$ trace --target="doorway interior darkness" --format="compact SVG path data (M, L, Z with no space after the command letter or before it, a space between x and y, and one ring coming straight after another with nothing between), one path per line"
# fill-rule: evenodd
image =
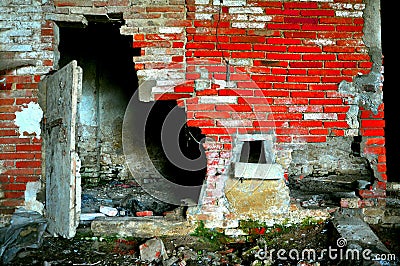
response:
M81 173L83 186L88 185L103 184L113 180L128 180L133 178L124 165L125 159L123 152L122 137L122 126L125 112L131 98L138 87L138 81L133 62L133 56L140 56L140 49L132 48L132 36L121 36L119 29L124 21L112 22L92 17L87 27L74 27L66 23L59 25L60 41L59 47L60 57L60 68L67 64L72 60L76 60L83 70L82 94L79 105L78 138L78 152L82 162ZM176 101L156 101L146 122L146 145L147 151L157 169L165 178L180 185L195 186L202 185L205 179L207 162L205 157L203 158L204 166L201 170L193 171L177 168L174 164L167 160L160 139L162 127L169 112L178 106ZM198 141L204 137L198 128L186 127L186 115L183 108L179 113L180 124L184 125L179 133L179 150L188 158L193 160L204 155L200 150Z

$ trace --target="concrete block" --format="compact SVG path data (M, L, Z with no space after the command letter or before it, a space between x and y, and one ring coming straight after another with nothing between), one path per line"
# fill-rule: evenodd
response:
M262 164L252 163L236 162L234 165L234 175L236 178L251 179L280 179L284 177L284 172L280 164Z

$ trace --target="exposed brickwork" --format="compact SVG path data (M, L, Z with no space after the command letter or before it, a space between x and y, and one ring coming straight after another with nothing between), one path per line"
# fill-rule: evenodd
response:
M208 163L204 201L210 203L204 206L198 219L219 218L222 214L215 211L223 205L218 199L223 193L224 182L221 178L231 161L233 135L238 134L274 134L276 138L276 149L282 150L291 145L326 142L328 137L362 136L361 155L367 157L377 179L371 190L360 191L361 201L357 203L360 207L369 204L368 198L385 198L386 168L383 102L376 112L358 102L354 102L355 94L339 92L339 83L344 81L351 83L356 75L369 75L377 62L372 61L369 49L363 41L365 22L363 15L366 5L362 0L269 1L257 0L207 0L132 1L54 0L55 10L51 3L44 7L36 1L25 0L14 0L15 5L0 6L0 21L8 31L2 32L0 39L0 59L35 59L34 67L25 67L0 72L0 80L6 77L6 82L1 86L0 133L2 197L0 211L4 213L12 211L14 207L23 204L23 194L26 181L38 179L40 172L40 141L31 136L19 138L14 124L15 114L24 104L37 100L37 85L42 75L48 73L57 59L54 38L56 30L41 10L45 7L49 17L52 13L63 15L66 21L79 21L80 15L111 14L122 13L125 24L120 30L122 35L132 35L134 49L141 49L141 55L133 58L140 81L156 79L156 86L151 89L151 97L155 100L176 100L187 112L188 125L201 128L203 133L217 142L205 144ZM10 11L17 12L18 21L11 22L7 17ZM19 22L22 27L17 28L14 24ZM381 94L381 85L375 94Z
M0 80L4 80L0 85L0 190L0 213L13 213L16 206L24 205L24 194L27 182L39 181L41 173L41 137L21 132L14 122L17 112L22 110L29 102L37 102L37 87L42 74L48 73L53 64L54 35L52 22L44 20L44 14L40 1L20 0L13 0L0 3L0 23L1 27L0 36Z

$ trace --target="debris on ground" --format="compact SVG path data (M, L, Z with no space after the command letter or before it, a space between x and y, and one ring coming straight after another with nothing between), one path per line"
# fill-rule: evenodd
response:
M7 264L11 262L20 250L31 248L39 248L42 244L42 236L46 229L47 223L41 214L35 211L29 211L22 208L16 210L11 219L10 225L4 228L0 228L0 257L3 264Z

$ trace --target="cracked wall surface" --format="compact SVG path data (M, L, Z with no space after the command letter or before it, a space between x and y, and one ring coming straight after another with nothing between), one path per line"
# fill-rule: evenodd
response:
M173 100L186 111L187 125L197 127L211 140L203 144L207 158L207 171L200 201L208 203L201 205L194 216L200 220L223 220L230 216L224 192L230 165L235 158L234 141L237 135L274 134L273 151L276 163L281 165L286 181L290 176L361 175L370 175L373 182L372 188L359 191L361 199L384 198L386 186L386 166L384 129L385 125L382 97L383 75L380 30L380 3L375 0L358 0L276 1L242 0L211 1L207 0L113 1L109 2L85 0L53 1L13 0L0 4L0 20L5 29L0 32L0 58L7 60L0 73L0 80L5 77L5 83L0 83L2 111L0 147L4 170L1 176L3 183L2 211L7 212L24 203L23 195L28 181L36 181L41 173L40 157L41 143L32 137L20 138L12 121L22 105L37 100L37 84L45 74L57 69L60 56L58 27L66 23L85 28L95 16L112 23L114 19L124 23L118 28L121 35L131 38L135 56L130 55L140 84L146 84L139 88L140 101ZM118 121L109 121L113 127L119 127ZM12 22L9 17L19 17Z

